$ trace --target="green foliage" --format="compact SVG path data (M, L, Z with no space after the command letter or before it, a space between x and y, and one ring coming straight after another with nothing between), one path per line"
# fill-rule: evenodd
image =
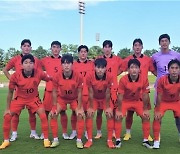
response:
M173 45L172 50L176 51L180 53L180 47L174 46Z
M98 55L102 55L103 53L102 48L98 46L93 46L90 48L89 49L88 57L92 59L98 56Z
M154 49L151 50L146 50L145 49L144 54L150 57L155 53L158 51Z
M124 48L120 50L117 55L121 57L123 59L127 57L132 54L133 54L133 51L130 50L132 49Z
M43 46L39 46L36 50L33 50L31 51L32 55L33 55L39 59L43 59L42 58L47 56L50 55L50 52L42 47Z

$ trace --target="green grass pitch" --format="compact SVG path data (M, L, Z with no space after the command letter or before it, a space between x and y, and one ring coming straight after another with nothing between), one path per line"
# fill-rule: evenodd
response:
M30 131L28 119L28 114L27 110L23 110L20 117L20 121L18 129L18 137L17 141L11 143L10 147L4 150L0 150L0 154L18 154L22 153L29 154L49 154L49 153L53 154L57 153L76 154L74 153L81 154L101 154L99 153L108 154L116 154L120 153L127 154L133 153L131 154L139 153L137 154L151 153L168 154L172 153L176 154L179 153L180 148L180 144L178 141L178 135L173 116L172 112L166 112L165 116L162 122L161 135L161 148L157 150L151 149L147 149L141 145L142 143L142 137L141 122L140 118L134 115L134 122L132 128L132 139L128 141L122 141L122 147L119 149L109 149L106 145L106 121L104 116L102 128L103 136L100 140L94 140L92 148L86 149L76 149L76 140L63 140L61 136L61 127L59 124L59 134L60 144L57 148L51 149L53 148L47 148L47 149L43 147L43 140L39 140L29 139ZM3 141L2 129L3 117L3 113L5 109L6 104L7 88L0 88L0 105L1 103L0 110L0 140ZM39 135L41 133L40 128L40 124L38 116L37 119L37 131ZM70 134L71 131L70 120L68 122L68 133ZM153 89L150 94L151 96L151 102L153 105ZM41 99L42 97L44 89L40 88ZM125 131L125 126L123 122L123 127L122 136ZM69 109L67 112L69 117L71 112ZM151 111L151 125L152 123L152 117L153 111ZM52 135L50 131L50 138L52 141ZM95 124L94 126L94 136L95 134ZM152 133L152 124L151 126L151 135ZM86 138L83 138L84 143Z

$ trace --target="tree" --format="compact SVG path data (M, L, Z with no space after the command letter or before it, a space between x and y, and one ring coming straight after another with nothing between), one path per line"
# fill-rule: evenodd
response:
M103 53L102 48L98 46L93 46L90 48L89 49L88 57L93 59L94 58L98 56L98 55L102 55Z
M176 51L180 53L180 47L176 46L174 46L173 45L172 50Z
M50 55L49 50L44 49L42 46L39 46L36 50L32 50L31 54L32 52L32 56L33 55L39 59L43 59L42 58Z
M122 50L121 48L117 55L119 56L123 59L127 57L133 53L131 50L132 49L124 48Z
M0 49L0 69L1 71L4 66L5 66L4 61L4 50L2 49Z
M12 48L9 48L7 52L5 54L4 61L4 65L6 65L9 60L15 56L20 54L21 52L21 51L14 49L16 48L10 47Z
M72 55L74 58L75 59L79 58L78 57L78 50L77 52L78 48L78 45L68 44L70 45L63 44L62 47L62 51L61 49L62 56L64 54L68 54L66 53L72 54Z
M150 57L155 53L158 51L154 49L150 49L152 50L146 50L145 49L144 54Z

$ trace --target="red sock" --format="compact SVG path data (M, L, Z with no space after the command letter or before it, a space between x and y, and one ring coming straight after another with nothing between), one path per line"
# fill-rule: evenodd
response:
M112 140L112 136L114 128L114 120L112 117L111 119L107 119L107 130L108 140Z
M93 134L92 136L93 130L93 119L87 118L86 119L86 127L88 138L88 139L92 139L92 138Z
M11 128L11 122L12 116L9 114L7 114L4 116L3 129L4 140L8 140L9 139L9 135Z
M159 140L160 129L161 127L160 121L156 120L153 121L153 126L154 140L157 141Z
M131 129L131 128L133 121L133 117L134 111L129 111L127 112L126 123L126 129Z
M117 139L119 139L121 135L122 127L122 122L120 121L115 120L115 134Z
M36 130L36 117L35 113L33 113L29 110L28 109L29 115L29 121L31 129L32 130Z
M63 133L67 133L67 122L68 124L67 114L66 113L64 114L65 113L61 114L61 118L60 121L61 119L62 131Z
M44 139L48 139L48 122L46 116L46 115L47 114L43 113L39 115L41 122L41 128L44 135Z
M82 139L82 137L84 130L84 126L85 122L84 124L84 119L78 119L77 122L77 137L78 139Z
M12 131L17 131L18 126L19 122L19 115L15 114L12 118L12 122L11 120L12 126Z
M54 138L58 137L58 124L57 119L51 119L50 122L51 130L53 135L53 139Z
M72 130L76 130L77 117L75 113L74 115L72 112L71 118L71 122Z
M97 130L101 130L102 122L102 115L97 115L96 120L96 122Z
M148 137L150 133L150 122L148 121L146 121L142 123L142 127L144 139L148 139Z

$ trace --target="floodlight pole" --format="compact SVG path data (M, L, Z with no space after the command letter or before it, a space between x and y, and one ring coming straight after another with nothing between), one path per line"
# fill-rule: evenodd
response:
M80 45L84 44L83 43L83 17L85 13L85 2L83 0L79 0L79 6L80 20Z

